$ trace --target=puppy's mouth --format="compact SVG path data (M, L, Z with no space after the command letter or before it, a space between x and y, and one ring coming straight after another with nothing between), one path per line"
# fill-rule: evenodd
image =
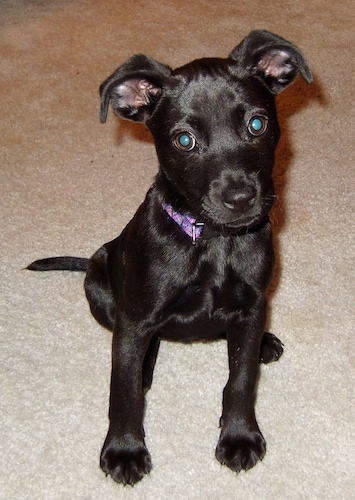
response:
M258 226L264 221L268 214L259 214L255 216L246 217L230 222L224 222L210 218L206 218L206 223L211 226L216 230L218 230L223 234L244 232L245 231L249 231Z
M201 216L199 220L217 229L219 228L222 232L228 232L228 230L240 231L252 229L260 224L268 215L273 203L273 198L270 197L270 201L265 201L262 206L254 207L247 213L237 214L232 210L228 211L220 207L215 207L212 209L207 205L203 205L200 212Z

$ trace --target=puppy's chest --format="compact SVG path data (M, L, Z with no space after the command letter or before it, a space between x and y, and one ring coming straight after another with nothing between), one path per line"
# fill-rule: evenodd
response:
M251 286L247 284L231 269L218 270L207 267L201 270L197 278L177 291L169 299L162 315L163 322L163 337L175 340L188 341L218 338L225 333L226 328L231 322L241 320L247 316L256 299L256 293Z

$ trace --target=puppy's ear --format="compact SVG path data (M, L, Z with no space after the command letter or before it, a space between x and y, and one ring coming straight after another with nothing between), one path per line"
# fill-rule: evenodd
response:
M307 63L299 49L294 45L286 40L270 32L262 30L257 30L252 32L231 52L230 57L239 63L239 65L250 74L256 77L264 83L273 94L277 94L293 82L299 73L308 83L312 83L313 78Z
M109 104L110 104L118 116L136 121L146 121L154 110L156 104L161 96L163 87L171 75L171 69L167 66L160 63L144 55L135 55L129 59L104 81L100 87L101 104L100 113L100 120L103 124L106 121Z

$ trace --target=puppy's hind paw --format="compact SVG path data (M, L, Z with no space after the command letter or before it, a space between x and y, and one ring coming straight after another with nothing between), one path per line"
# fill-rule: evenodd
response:
M260 362L265 364L276 361L282 356L283 352L283 344L273 333L265 332L263 336L260 351Z

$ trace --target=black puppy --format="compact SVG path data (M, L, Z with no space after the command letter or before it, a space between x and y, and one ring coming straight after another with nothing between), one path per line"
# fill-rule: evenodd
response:
M86 271L85 288L92 313L99 323L113 331L112 370L108 434L101 453L101 468L117 482L133 485L151 470L151 458L145 445L143 427L144 393L150 389L160 338L186 342L227 338L230 375L224 391L220 438L216 450L216 458L236 472L253 467L264 456L266 445L255 418L254 408L259 359L265 363L279 359L283 345L274 335L264 332L266 316L266 291L272 274L273 252L271 229L268 215L274 200L272 173L279 134L274 95L290 84L299 73L310 84L312 76L300 51L291 43L267 31L253 31L235 48L227 59L212 58L197 60L175 70L144 55L133 56L101 85L101 121L106 122L109 103L120 117L146 123L154 138L160 166L156 180L135 215L119 237L101 247L90 260L71 257L60 257L36 261L27 268L34 270L56 270L61 269Z

